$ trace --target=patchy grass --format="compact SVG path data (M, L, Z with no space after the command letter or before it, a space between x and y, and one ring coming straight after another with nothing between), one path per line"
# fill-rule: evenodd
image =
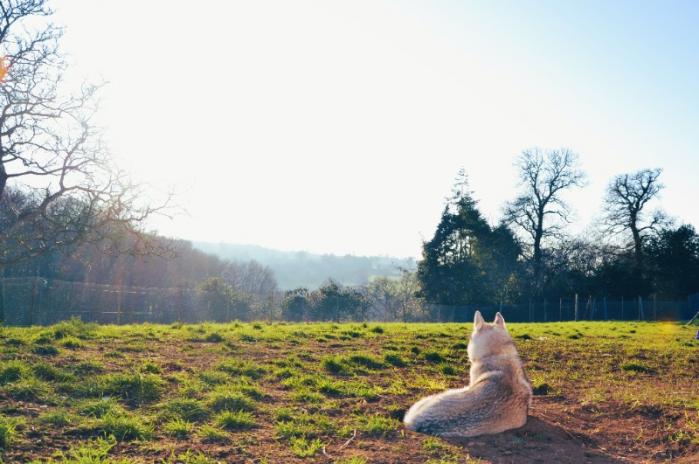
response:
M699 340L693 340L696 330L669 323L586 323L509 324L535 392L533 418L524 430L458 444L406 431L400 422L407 408L422 396L466 384L470 365L466 351L470 324L312 324L256 323L99 326L74 320L48 327L0 327L0 462L87 464L164 463L198 464L259 462L365 464L370 462L449 463L500 462L503 456L517 463L557 458L557 462L586 462L589 452L626 462L692 462L699 454L699 355ZM571 448L570 435L581 438L586 447Z

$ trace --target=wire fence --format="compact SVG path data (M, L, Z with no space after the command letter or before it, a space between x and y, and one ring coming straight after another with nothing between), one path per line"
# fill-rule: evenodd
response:
M574 295L553 299L533 300L518 304L492 304L470 305L429 305L427 313L431 319L446 322L465 322L472 321L476 310L480 310L486 318L493 318L496 312L500 311L508 322L545 322L586 320L595 321L636 321L689 320L699 309L699 293L682 300L668 300L651 297L625 297L615 298Z
M193 322L212 320L211 308L201 301L195 289L184 287L164 288L123 286L22 277L22 278L0 278L0 320L6 325L47 325L75 317L87 322L109 324ZM699 309L699 293L684 300L663 300L651 297L614 298L574 295L559 298L554 300L528 301L520 304L434 305L425 304L418 320L448 322L472 322L475 310L480 310L486 318L493 318L498 310L511 322L541 322L591 320L631 320L646 321L669 320L689 320ZM230 313L222 320L231 320L234 315ZM253 313L246 318L255 318Z
M177 321L194 322L205 320L207 315L198 310L196 291L190 288L173 288L131 287L45 279L38 278L8 278L0 279L0 311L5 325L47 325L75 317L87 322L95 322L107 324L123 324L147 322L162 323L169 323Z

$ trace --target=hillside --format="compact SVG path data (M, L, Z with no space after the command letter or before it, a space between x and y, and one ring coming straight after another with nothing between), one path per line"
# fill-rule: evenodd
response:
M225 243L193 242L194 247L207 253L213 254L221 258L236 261L248 261L253 260L270 267L274 273L281 289L291 289L299 287L315 288L331 278L345 285L359 285L367 283L372 277L383 276L399 276L401 267L412 270L417 266L413 258L399 258L384 256L373 256L369 257L349 255L342 256L327 254L315 254L303 251L292 252L276 250L254 245L244 245Z

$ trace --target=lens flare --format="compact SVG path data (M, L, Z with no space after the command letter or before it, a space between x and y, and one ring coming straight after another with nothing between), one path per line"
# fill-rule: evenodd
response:
M8 72L8 67L7 62L5 57L1 57L3 58L0 58L0 82L2 82L6 76Z

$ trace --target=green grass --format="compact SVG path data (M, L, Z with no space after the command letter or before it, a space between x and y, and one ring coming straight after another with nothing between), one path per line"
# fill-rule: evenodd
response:
M251 413L244 411L225 411L216 416L215 420L217 425L223 429L231 431L235 431L246 430L255 427L255 420Z
M467 448L405 431L401 422L405 410L421 396L464 385L470 368L466 350L470 324L319 324L256 323L100 326L73 320L50 327L0 327L0 446L4 462L99 464L148 463L209 464L213 462L332 462L348 464L375 462L434 463L477 462ZM557 406L555 420L573 434L590 435L593 441L632 462L643 460L661 444L671 450L674 457L688 459L699 452L698 340L693 339L696 329L669 323L568 323L508 324L535 390L535 414L551 406ZM567 420L567 413L595 417L595 429L567 429L577 423ZM622 447L603 431L603 421L615 422L627 445ZM341 453L336 450L356 432L357 436ZM526 434L516 437L523 442L542 439ZM332 460L320 454L324 444ZM643 435L632 433L643 425Z

